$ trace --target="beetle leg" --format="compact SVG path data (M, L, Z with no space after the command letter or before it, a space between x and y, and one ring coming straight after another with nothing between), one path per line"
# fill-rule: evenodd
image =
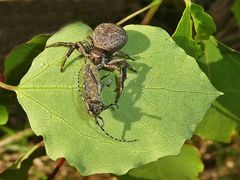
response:
M105 105L103 109L105 110L113 106L114 106L118 107L116 108L119 109L119 107L116 103L112 103L108 105Z
M110 75L111 72L108 72L108 73L104 75L104 76L100 78L101 81Z
M107 83L106 84L107 87L110 87L113 81L112 79L109 79Z

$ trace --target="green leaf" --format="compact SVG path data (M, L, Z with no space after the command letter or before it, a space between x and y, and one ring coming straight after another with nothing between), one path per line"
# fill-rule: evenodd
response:
M217 47L209 49L204 46L201 50L196 39L194 41L192 38L192 25L193 21L191 19L191 15L194 20L194 27L198 23L202 22L203 25L210 26L213 31L215 25L210 25L213 24L212 19L205 13L204 13L202 8L190 2L188 2L186 6L185 10L173 36L173 38L179 46L183 48L186 52L188 54L198 59L202 56L205 57L210 56L206 61L211 61L215 59L214 54L218 54L218 49ZM233 133L235 129L236 123L224 113L218 110L218 108L212 106L197 129L195 133L204 137L208 139L220 141L225 142L229 142ZM215 79L221 81L222 77L220 72L218 72ZM201 34L200 36L201 29L198 24L200 30L196 32L200 38ZM224 70L227 75L228 71L232 71L230 67L228 70ZM208 75L208 71L205 67L204 72ZM200 14L193 16L194 12ZM204 33L210 34L210 30ZM223 65L220 69L226 69ZM212 21L212 23L207 24L208 21ZM220 103L215 102L215 106ZM205 28L202 28L203 33ZM206 18L200 18L204 16ZM221 77L216 77L219 75ZM211 82L213 80L210 78ZM221 88L220 90L224 92ZM220 97L224 98L225 96ZM223 53L226 54L227 57L227 53Z
M191 14L191 3L187 4L182 16L174 33L172 36L173 40L181 47L185 50L187 54L193 57L197 58L199 55L201 49L197 42L198 41L193 40L192 35L193 37L192 29L193 21L192 23Z
M181 150L180 154L176 156L169 156L161 158L154 162L152 162L143 166L139 168L130 170L127 175L118 178L121 180L124 180L136 178L144 179L153 180L165 179L184 180L197 180L198 178L199 173L203 171L203 165L201 161L201 157L199 151L194 147L190 145L184 145Z
M68 60L63 73L60 72L60 64L68 49L64 47L47 48L34 60L30 69L21 81L16 91L18 99L27 113L33 131L38 135L43 135L48 155L53 159L64 157L84 175L103 172L118 174L124 174L130 169L150 162L164 156L178 154L185 140L190 138L195 128L199 123L212 102L220 93L210 83L208 79L198 66L195 60L178 47L171 38L162 28L138 25L130 25L125 27L129 38L128 42L122 50L134 58L135 62L129 62L138 72L128 74L124 90L119 102L119 109L102 111L101 116L105 122L104 127L111 135L131 140L136 138L140 141L132 143L125 143L116 141L106 136L96 124L94 118L87 112L86 105L83 101L78 91L78 72L83 76L84 61L79 52L75 51ZM77 41L86 39L91 32L89 27L81 23L74 23L64 28L48 39L47 45L60 41ZM113 87L105 87L103 94L104 102L114 102L114 97Z
M199 125L196 129L194 133L203 137L214 141L218 141L226 143L229 143L231 140L232 136L235 132L237 124L237 123L230 118L228 118L230 117L219 109L221 108L217 108L217 105L220 105L216 102L214 102L210 109L208 111Z
M14 92L7 91L3 89L0 88L0 125L2 125L6 124L8 120L8 116L9 112L11 109L14 103L15 105L17 101L16 99L16 96Z
M6 57L4 67L4 72L5 82L12 85L18 85L21 79L26 73L30 67L33 60L44 48L46 42L50 36L50 35L45 34L41 34L32 38L29 42L16 46L8 56Z
M219 42L213 37L208 40L203 42L204 50L204 54L199 60L199 64L216 88L223 92L224 96L219 97L205 117L209 120L204 120L199 128L196 133L201 135L207 138L218 140L229 141L231 136L233 133L236 125L233 121L240 122L240 110L239 112L240 101L240 53L226 46ZM223 135L224 130L226 134ZM218 112L218 114L215 113Z
M16 180L14 179L20 180L24 180L28 179L28 172L32 165L33 165L33 161L34 159L45 155L45 151L44 147L36 145L31 149L23 156L8 169L6 170L1 174L0 175L0 179L7 180Z
M210 16L205 12L204 11L203 7L199 5L192 3L191 4L191 16L193 20L194 24L194 26L196 33L195 39L198 40L205 40L209 39L210 36L215 32L216 32L216 27L214 22L211 16Z
M237 21L239 26L240 26L240 0L235 0L232 8L232 12L233 12L235 17Z
M189 2L187 4L186 2L186 7L175 31L173 35L172 36L175 42L186 51L187 54L193 57L198 58L201 54L201 49L199 44L199 41L209 39L209 36L215 32L216 30L215 24L212 18L206 13L205 13L203 8L199 5ZM194 24L195 34L196 34L193 41L193 34L192 29Z
M8 119L8 112L6 107L0 104L0 125L6 124L6 123Z

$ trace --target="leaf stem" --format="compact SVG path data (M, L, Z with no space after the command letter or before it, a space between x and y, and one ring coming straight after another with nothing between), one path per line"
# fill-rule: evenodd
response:
M131 14L123 19L116 23L118 25L120 25L132 18L145 11L149 9L158 5L159 8L160 3L161 5L162 0L153 0L149 5Z
M145 17L144 18L141 23L142 25L146 25L150 23L152 19L153 16L158 9L162 2L162 0L160 0L159 3L158 3L150 8L147 13Z
M17 90L17 86L14 86L6 84L2 82L0 82L0 88L1 88L12 91L16 91Z
M58 161L56 166L52 173L48 176L47 180L51 180L54 179L55 176L65 161L65 159L64 158L60 158Z
M190 1L192 0L184 0L184 1L186 5L192 2Z

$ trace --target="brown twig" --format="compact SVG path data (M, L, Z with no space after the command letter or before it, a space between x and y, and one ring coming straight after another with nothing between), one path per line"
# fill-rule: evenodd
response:
M148 11L141 23L142 25L146 25L150 23L152 19L153 16L158 9L162 1L162 0L159 2L159 3L151 7Z
M162 1L163 0L159 0L157 1L153 0L150 4L143 8L131 14L123 19L116 23L118 25L120 25L132 18L145 11L153 7L158 8L160 5ZM153 15L155 13L154 11ZM150 18L150 15L149 16Z
M60 158L58 161L56 166L52 173L48 176L47 180L51 180L54 179L55 176L65 161L65 159L64 158Z

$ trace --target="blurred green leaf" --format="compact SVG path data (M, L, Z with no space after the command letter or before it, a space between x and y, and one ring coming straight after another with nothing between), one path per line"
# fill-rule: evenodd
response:
M156 5L161 4L162 0L152 0L151 5Z
M96 124L93 117L89 114L83 101L78 91L78 71L83 77L84 62L83 57L75 50L67 62L64 73L60 73L60 65L64 56L68 50L66 47L54 47L45 49L34 61L30 69L21 81L16 92L19 101L27 113L32 128L35 133L44 137L47 153L53 159L63 157L84 175L100 172L108 172L116 174L124 174L131 168L140 166L164 156L178 154L185 140L190 138L195 128L199 123L212 102L220 94L210 83L206 76L200 69L195 60L178 47L165 31L161 28L141 25L130 25L125 27L128 35L128 42L122 50L135 59L131 64L137 69L138 73L129 73L126 81L124 90L119 102L119 109L114 111L110 109L102 112L101 116L105 121L104 128L112 135L126 139L140 139L133 143L125 143L116 141L106 136ZM67 41L74 42L85 39L92 31L88 26L82 23L75 23L63 28L48 40L47 45L60 41ZM109 88L104 88L103 95L104 102L114 102L114 85ZM82 83L80 78L80 87Z
M6 107L0 104L0 125L6 124L6 123L8 119L8 112Z
M169 156L163 157L154 162L152 162L136 169L133 169L129 171L127 175L119 177L119 180L131 180L131 178L134 180L139 180L143 179L152 180L158 180L162 179L163 180L167 179L180 180L197 180L198 178L199 173L203 171L203 164L201 161L201 157L199 151L194 147L190 145L184 145L181 150L180 154L175 156Z
M232 10L237 21L239 26L240 26L240 0L235 0L233 5Z
M45 34L41 34L32 38L29 42L16 46L8 56L6 57L4 67L4 72L5 82L8 84L14 85L18 85L21 79L28 70L34 58L44 49L46 42L50 36L50 35Z
M218 141L227 143L231 141L231 138L235 131L237 123L231 119L228 115L222 112L217 108L216 109L217 103L215 101L204 117L199 126L198 125L195 131L195 134L199 135L207 139L213 140L214 141Z
M200 52L201 52L200 46L198 45L197 41L193 40L192 35L193 37L192 29L193 21L192 23L191 14L191 3L187 4L182 16L174 33L172 36L172 37L177 44L185 50L187 54L191 56L196 58L198 57Z
M234 131L236 125L232 120L240 122L240 110L239 112L240 103L240 53L226 46L218 41L212 36L209 40L203 41L204 50L204 54L198 61L200 66L208 76L210 80L214 85L218 89L224 93L224 96L219 97L205 116L209 120L203 120L201 126L197 129L196 133L211 139L218 140L229 141L231 136ZM223 135L223 130L225 130L226 135ZM215 131L214 136L212 131Z
M202 24L198 22L200 22L207 27L208 27L207 23L208 21L213 23L212 18L211 18L203 12L203 9L190 2L186 3L186 8L173 36L173 38L177 43L180 46L190 55L199 59L209 56L207 61L214 61L219 58L214 56L219 52L218 47L213 48L209 48L204 46L204 44L202 48L200 45L202 41L193 40L192 37L193 36L192 29L192 22L196 27L195 23ZM214 107L208 110L208 112L205 116L199 127L197 129L195 133L209 139L218 141L229 142L231 137L235 129L236 125L232 118L228 115L218 110L223 108L221 106L218 102L214 102ZM224 63L222 66L219 62L219 68L223 70L223 72L217 69L217 67L213 73L215 77L214 81L218 80L217 81L221 82L222 78L226 79L229 75L228 71L232 71L230 66L226 70ZM199 32L204 32L208 33L213 31L215 25L210 26L212 30L208 31L202 27L202 31L199 24L200 30L196 32L199 33L199 37L204 36ZM228 58L228 52L229 54L230 57L233 51L227 51L223 50L225 62ZM194 21L190 20L193 13L192 11L199 14L194 17ZM221 91L225 93L223 87L215 86ZM212 69L207 70L205 67L204 71L207 75ZM235 83L236 87L232 87L232 90L239 87ZM226 77L222 75L223 73L226 74ZM214 80L209 77L211 82ZM220 98L225 98L225 95ZM232 65L236 68L238 66ZM233 102L237 100L232 99ZM204 16L206 18L200 18ZM208 42L207 40L203 42Z
M201 54L201 49L199 43L199 41L208 39L210 35L214 33L216 30L215 24L212 18L206 13L205 13L203 8L199 5L190 2L186 3L186 7L175 31L172 37L177 44L185 50L187 54L193 57L198 58ZM192 29L194 25L195 32L195 36L193 40L193 34Z
M201 40L205 40L209 39L210 36L215 32L216 32L216 27L212 17L207 14L204 10L202 6L192 3L191 4L191 16L194 23L194 27L196 32L194 39L198 41Z
M28 172L31 167L33 164L33 160L37 158L45 155L45 150L43 146L36 145L31 149L23 156L8 169L6 170L1 174L0 175L0 179L3 180L24 180L28 179Z

